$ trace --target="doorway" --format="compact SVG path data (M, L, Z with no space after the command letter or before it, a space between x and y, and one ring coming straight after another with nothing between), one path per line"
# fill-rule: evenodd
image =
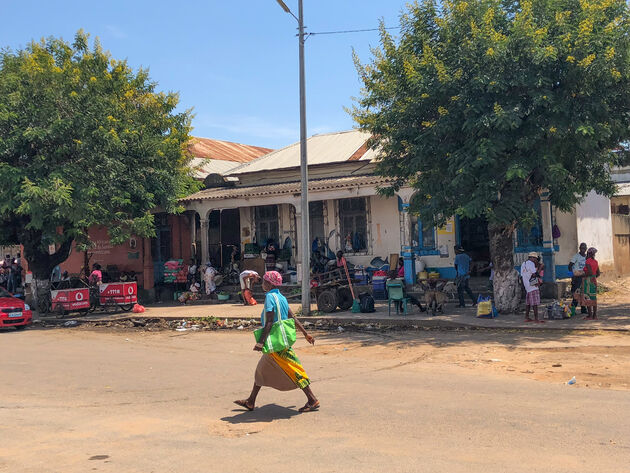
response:
M471 276L489 276L490 271L486 269L491 261L490 256L488 226L487 219L483 217L469 218L463 218L459 219L459 240L461 245L472 260L471 265Z
M209 258L215 267L222 268L230 264L233 248L240 254L240 214L239 209L212 210L208 217L208 252Z

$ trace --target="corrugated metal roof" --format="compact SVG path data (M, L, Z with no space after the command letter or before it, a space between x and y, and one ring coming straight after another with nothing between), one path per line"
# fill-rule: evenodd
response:
M198 200L218 200L234 198L252 198L266 196L292 194L299 194L301 189L301 183L298 181L287 183L253 186L230 188L214 188L203 190L180 200L186 202ZM369 186L386 185L391 180L378 176L371 175L367 176L357 176L315 180L309 181L309 192L333 189L353 188L365 186Z
M307 141L307 156L309 165L324 164L338 162L365 160L370 161L376 157L376 151L366 149L364 145L371 135L357 130L346 131L312 136ZM234 169L229 174L237 174L300 167L300 143L298 142L281 149L274 151L262 157Z
M224 175L239 165L239 163L217 159L197 158L193 158L189 166L195 170L194 177L198 179L204 179L209 174L218 173L216 174Z
M260 157L273 151L273 149L266 148L206 138L193 137L188 147L189 152L196 158L214 159L239 163L246 163Z

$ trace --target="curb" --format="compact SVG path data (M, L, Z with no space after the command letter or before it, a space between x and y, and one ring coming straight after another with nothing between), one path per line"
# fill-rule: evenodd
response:
M630 329L617 327L563 327L546 324L544 327L539 325L524 325L510 326L482 325L448 320L430 319L374 318L354 318L314 316L310 317L299 317L302 321L314 325L318 323L322 324L344 326L366 325L385 327L394 327L415 329L442 329L446 330L459 329L487 331L531 331L546 332L550 331L559 332L613 332L628 333ZM119 316L101 317L88 319L81 317L59 319L55 318L39 318L32 322L37 325L43 324L61 326L69 322L77 322L73 326L89 323L114 323L138 320L149 321L158 321L191 320L201 318L190 316L142 316L145 314L124 315ZM236 318L231 316L228 320L254 321L258 322L259 316L245 316Z

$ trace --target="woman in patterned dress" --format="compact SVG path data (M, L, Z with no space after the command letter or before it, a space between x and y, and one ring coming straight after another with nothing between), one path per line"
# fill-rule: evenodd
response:
M238 405L252 411L255 407L256 398L262 386L267 386L282 391L286 391L300 388L307 397L307 403L298 411L305 412L317 410L321 405L310 388L310 380L294 351L291 347L282 351L263 354L256 368L254 385L250 395L247 399L233 401ZM266 293L264 307L261 317L261 321L264 328L259 342L254 346L254 351L262 351L264 344L274 322L279 317L283 320L293 317L297 329L299 329L310 344L314 344L315 339L307 333L303 326L290 310L287 299L280 292L278 287L282 285L282 276L277 271L271 271L264 273L262 285Z

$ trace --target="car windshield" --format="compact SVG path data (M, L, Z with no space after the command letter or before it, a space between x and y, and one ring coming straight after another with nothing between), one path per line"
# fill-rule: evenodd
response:
M12 295L7 291L4 288L0 287L0 297L12 297Z

